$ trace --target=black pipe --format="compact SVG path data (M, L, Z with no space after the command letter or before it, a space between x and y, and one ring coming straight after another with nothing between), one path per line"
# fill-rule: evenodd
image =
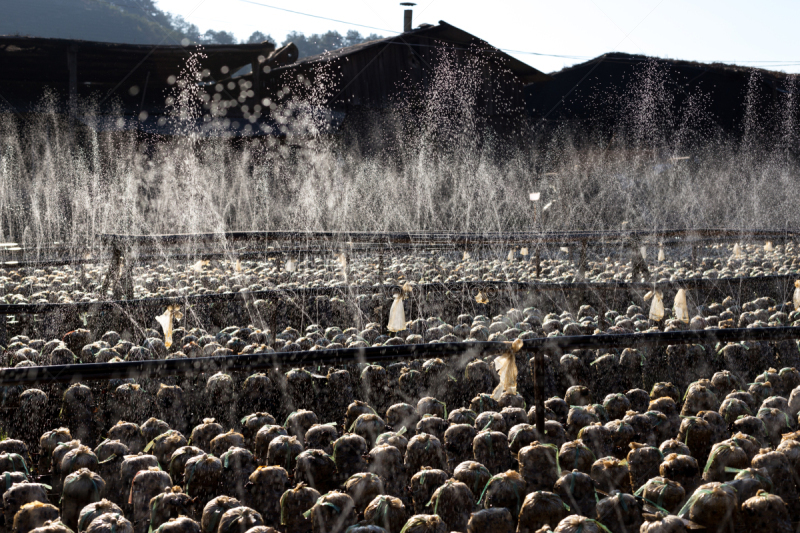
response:
M279 231L273 232L232 232L220 234L131 235L103 234L99 236L104 246L126 246L158 247L185 244L202 245L233 242L306 241L324 243L306 248L298 247L256 251L230 251L193 254L169 253L137 257L139 261L162 260L166 257L177 260L264 257L283 256L289 254L311 254L324 252L323 245L347 246L350 250L362 252L392 246L399 250L436 250L441 248L471 251L493 246L524 245L531 246L542 245L563 246L578 243L589 248L614 245L634 241L646 244L644 239L651 238L666 247L713 242L729 242L756 237L769 238L777 242L794 239L797 232L780 230L744 230L710 229L689 230L673 229L657 231L641 230L627 231L525 233L521 232L497 233L445 233L439 232L413 233L352 232L348 233ZM21 268L99 263L104 261L103 257L66 257L72 250L61 248L53 249L66 252L59 256L42 257L48 248L39 248L29 251L43 258L3 262L1 266Z
M719 228L694 229L637 230L623 231L583 231L538 233L530 232L488 232L482 233L448 232L332 232L296 231L262 231L186 234L137 235L113 234L98 235L104 245L118 244L148 246L186 243L191 244L245 241L249 242L282 241L324 241L342 244L359 242L392 243L438 243L465 244L478 242L503 244L516 243L561 243L591 241L608 238L625 239L639 239L650 237L665 239L681 237L688 238L711 237L719 238L768 237L777 239L794 237L796 232L792 230L770 230L766 229L738 230Z
M497 342L457 342L309 351L266 353L186 359L177 359L111 363L95 363L0 369L0 386L63 382L76 382L84 380L139 378L147 377L156 378L168 375L222 371L240 371L247 372L275 367L328 366L437 357L465 356L472 358L489 353L499 353L509 349L509 343ZM767 341L772 342L800 338L800 327L775 327L771 328L746 328L615 334L549 337L524 340L522 350L527 352L564 351L579 349L656 347L683 344L709 344L748 341Z
M369 286L346 286L288 289L270 289L251 292L219 293L185 296L90 302L25 304L0 304L0 315L46 314L59 311L66 312L103 312L140 307L156 307L176 304L189 306L207 303L238 301L272 300L291 298L312 298L316 296L349 294L353 295L378 293L382 289ZM601 283L589 282L511 282L495 281L432 283L416 285L413 290L423 293L443 292L462 293L488 289L498 291L578 292L583 291L601 292L608 291L648 291L654 288L664 291L682 289L691 290L708 290L722 285L741 286L751 284L782 283L792 284L799 276L793 273L768 276L712 279L696 278L651 283L615 281ZM383 291L389 294L400 290L400 286L384 285Z

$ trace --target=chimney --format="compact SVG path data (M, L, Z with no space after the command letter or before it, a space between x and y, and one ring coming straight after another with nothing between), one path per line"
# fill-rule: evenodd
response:
M412 29L412 9L406 9L404 12L404 32L410 32ZM399 4L402 6L409 7L409 8L415 6L416 4L412 2L403 2Z

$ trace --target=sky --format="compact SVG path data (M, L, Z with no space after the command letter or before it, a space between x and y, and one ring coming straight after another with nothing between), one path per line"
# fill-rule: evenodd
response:
M800 18L800 2L768 0L758 2L734 0L497 0L480 2L472 0L419 0L414 8L413 25L445 21L477 36L542 71L549 72L613 51L704 62L724 62L790 72L800 72L800 39L796 39L796 23ZM293 30L307 34L336 30L343 34L350 29L389 36L402 30L404 8L396 0L156 0L158 8L183 17L204 31L208 29L231 31L241 41L257 30L270 35L280 43Z

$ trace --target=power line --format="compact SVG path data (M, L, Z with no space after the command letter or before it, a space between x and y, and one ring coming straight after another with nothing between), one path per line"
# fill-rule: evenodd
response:
M402 33L397 31L360 24L350 22L312 14L297 11L265 4L251 0L238 0L241 2L269 8L291 13L334 22L376 30L394 33Z
M539 56L559 58L570 59L584 59L582 60L592 59L592 56L581 56L567 55L549 54L537 52L523 51L511 49L499 48L498 49L509 53L513 53L533 55Z

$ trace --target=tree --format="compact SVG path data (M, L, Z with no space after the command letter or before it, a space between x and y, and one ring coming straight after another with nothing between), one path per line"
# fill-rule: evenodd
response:
M228 32L222 31L216 31L209 29L203 34L202 39L202 44L236 44L236 40L233 34Z
M265 42L270 42L275 44L275 40L268 34L264 34L263 32L259 31L254 31L246 41L247 44L259 44Z
M302 33L294 31L287 35L282 45L292 42L297 46L300 58L319 54L340 48L382 38L381 36L374 34L364 37L356 30L349 30L344 37L336 31L329 31L323 34L313 34L306 36Z

